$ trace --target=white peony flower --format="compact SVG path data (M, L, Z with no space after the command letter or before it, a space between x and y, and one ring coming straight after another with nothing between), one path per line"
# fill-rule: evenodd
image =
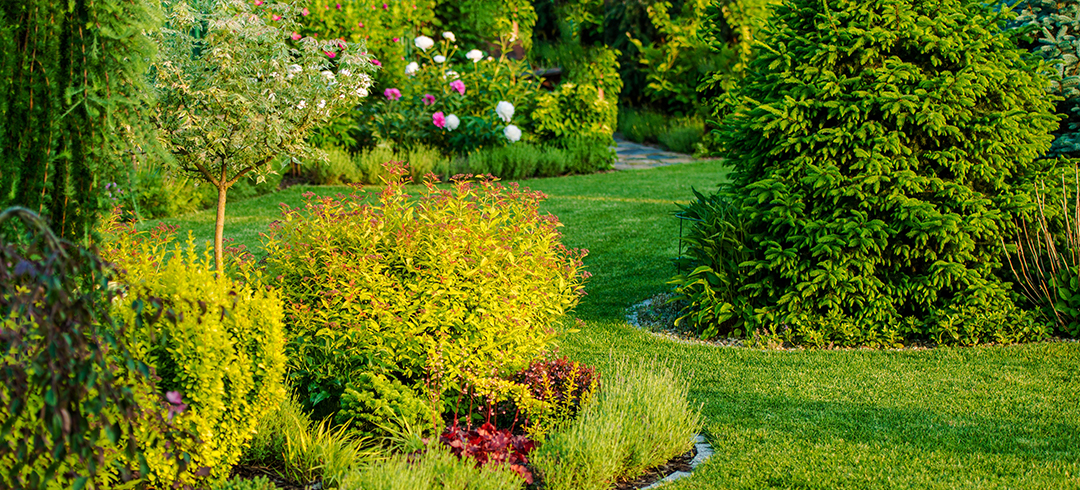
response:
M448 114L445 119L445 125L446 129L452 131L456 129L460 124L460 120L457 116L453 114Z
M420 36L414 39L414 43L416 47L424 51L434 46L434 40L429 37L425 36Z
M456 42L456 38L454 34L449 31L445 31L442 33L442 37L449 40L451 42Z
M476 49L473 49L466 53L466 58L476 63L481 60L483 56L482 52Z
M500 101L497 105L495 110L497 114L503 121L509 123L514 114L515 108L511 103L507 101Z
M433 60L437 63L443 63L446 61L446 57L442 55L437 55L433 57Z
M358 87L355 92L359 97L363 98L368 96L368 90L364 87Z
M409 62L405 68L405 71L406 75L413 75L419 70L419 66L418 63L414 62Z
M449 78L449 79L454 80L459 78L459 74L453 70L448 70L444 73L443 78L445 80Z
M307 105L305 100L301 100L297 106L298 109L304 109L306 106Z
M516 142L520 140L522 134L520 130L517 126L513 125L508 125L504 130L504 134L507 139L512 143Z

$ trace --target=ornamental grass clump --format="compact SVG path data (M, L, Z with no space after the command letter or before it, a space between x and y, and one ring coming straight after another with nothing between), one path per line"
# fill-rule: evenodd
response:
M1030 208L1031 181L1047 163L1036 159L1046 152L1057 120L1036 63L1001 30L1011 15L971 0L908 0L842 1L790 0L777 7L765 31L767 39L743 83L721 99L724 118L717 134L735 171L712 207L730 214L728 232L718 239L703 235L691 247L701 247L705 256L740 257L736 260L691 261L674 282L691 307L686 318L716 335L777 335L788 341L875 343L877 339L940 339L947 343L1025 340L1039 331L1000 333L1019 317L1009 285L998 276L1004 256L1002 238L1009 234L1013 216ZM980 324L973 335L953 335L969 319Z
M306 406L324 415L343 409L375 429L375 420L362 415L367 405L398 414L415 413L415 400L428 400L430 428L441 427L439 398L445 390L461 388L460 379L476 385L499 385L497 378L518 370L543 353L556 333L551 323L578 303L586 276L581 260L587 251L565 248L560 242L559 223L556 217L537 212L543 194L488 180L457 179L450 189L440 189L428 180L415 197L406 194L405 167L392 163L386 165L392 177L374 200L359 194L311 199L304 209L283 208L282 220L274 223L265 243L267 272L285 296L291 381ZM367 372L398 387L393 397L368 390ZM359 405L349 400L367 400Z

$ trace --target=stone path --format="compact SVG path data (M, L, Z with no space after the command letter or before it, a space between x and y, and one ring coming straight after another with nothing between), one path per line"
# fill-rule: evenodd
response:
M618 160L614 165L615 170L638 170L699 161L716 160L712 158L702 159L695 159L690 155L666 151L656 147L631 142L616 134L614 138L616 142L615 148Z

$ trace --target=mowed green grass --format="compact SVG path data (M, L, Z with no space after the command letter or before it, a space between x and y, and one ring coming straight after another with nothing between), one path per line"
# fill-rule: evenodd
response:
M717 453L691 477L669 485L667 489L785 488L821 489L844 488L1020 488L1043 489L1080 488L1080 344L1074 342L904 351L848 350L770 351L683 344L645 334L625 324L624 308L665 289L665 282L674 272L670 260L677 252L678 221L672 215L678 203L692 198L691 187L709 191L725 178L726 170L717 163L704 162L657 169L525 181L523 185L549 194L542 208L561 218L566 245L590 249L586 264L594 275L576 314L586 326L561 338L560 350L575 359L597 365L603 371L618 358L656 358L673 364L694 380L692 396L705 415L705 431ZM348 190L343 188L298 188L229 205L226 236L257 249L258 236L279 213L277 202L300 206L303 191L331 194ZM213 215L208 212L169 221L204 238L212 237Z

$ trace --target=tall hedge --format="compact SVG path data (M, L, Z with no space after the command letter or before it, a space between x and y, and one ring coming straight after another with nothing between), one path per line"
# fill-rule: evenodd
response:
M154 4L141 0L75 0L69 1L29 0L0 2L0 208L19 204L47 216L55 232L63 237L81 239L88 235L105 203L102 176L120 174L120 166L131 163L152 146L155 138L147 136L144 114L148 93L145 82L146 66L155 51L143 33L156 23Z
M1032 56L1017 48L1003 26L1011 14L993 11L974 0L787 0L776 8L765 30L765 39L742 84L722 99L724 117L718 135L734 168L733 178L712 206L728 214L726 238L739 237L736 247L716 247L713 253L746 258L695 264L675 281L699 311L708 308L715 314L690 317L710 322L717 333L767 331L794 340L862 342L874 339L929 337L936 341L970 343L991 339L996 323L1008 323L1014 312L1009 286L994 274L1002 260L1002 240L1013 215L1029 203L1025 187L1043 163L1035 159L1047 151L1057 119ZM734 293L713 290L713 284L730 284Z

